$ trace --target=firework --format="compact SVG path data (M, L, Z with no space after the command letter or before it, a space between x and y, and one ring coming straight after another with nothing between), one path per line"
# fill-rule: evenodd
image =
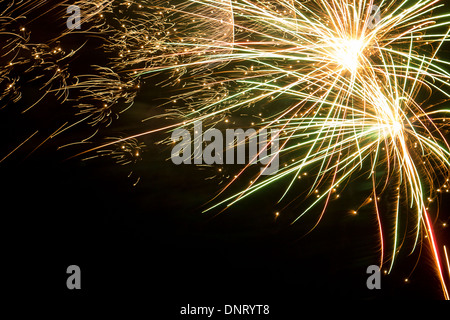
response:
M233 125L232 118L251 119L249 126L263 130L280 130L280 146L278 153L285 166L272 176L256 175L242 192L225 196L230 186L247 171L248 165L228 180L207 211L232 205L262 189L278 187L287 181L281 200L293 192L295 184L302 175L312 172L314 177L307 196L307 207L294 222L319 205L322 209L317 224L333 200L338 198L344 186L362 174L373 185L361 202L361 206L373 205L379 228L381 254L379 267L388 263L391 272L400 250L400 221L414 220L413 250L428 239L446 300L448 295L440 253L428 205L437 195L437 190L448 181L450 148L444 135L449 109L441 108L429 98L436 95L444 100L450 98L448 62L438 57L442 46L449 41L449 16L434 13L442 6L438 0L400 1L356 1L238 0L122 1L75 1L84 14L82 19L83 31L67 30L47 43L30 44L26 29L11 26L18 20L2 12L1 20L5 22L0 34L9 37L1 55L10 61L0 68L0 99L9 103L20 100L20 78L14 70L21 66L43 83L38 104L46 94L55 94L59 100L76 108L77 119L58 133L84 121L95 128L95 134L112 124L117 117L133 105L142 83L155 79L157 85L170 89L171 95L160 104L164 112L142 118L172 118L175 123L130 136L115 138L81 153L96 151L95 157L109 155L120 164L128 164L140 160L142 147L136 138L156 132L191 127L198 120L212 128ZM56 42L77 35L88 39L99 38L108 61L104 67L87 63L90 72L74 74L67 61L79 52L73 50L68 53ZM379 197L388 193L395 199L385 214L380 210ZM394 228L392 240L385 231L387 220Z
M170 40L169 45L185 49L179 51L185 61L137 69L140 75L150 75L163 71L182 71L176 81L184 83L179 86L190 89L177 96L172 102L180 106L179 99L184 102L183 108L175 108L182 117L184 127L197 120L210 120L214 125L232 112L258 104L270 106L273 111L255 126L263 128L278 128L284 135L280 155L299 155L276 175L268 178L256 177L245 190L213 205L210 209L224 204L231 205L261 189L276 184L288 175L293 176L284 196L303 172L315 168L315 179L309 194L315 196L311 204L297 219L323 201L325 209L330 202L336 189L361 170L365 170L374 187L364 204L372 201L379 223L381 250L380 267L386 258L385 237L376 199L391 186L397 200L392 205L395 231L389 270L393 266L398 249L399 223L404 213L401 208L413 208L416 224L415 248L423 234L427 234L434 255L445 298L449 298L442 271L440 258L428 211L428 201L434 197L434 192L449 175L448 166L449 149L444 136L440 120L445 119L449 110L426 109L427 99L418 96L437 91L447 99L449 74L444 69L448 62L437 60L438 50L448 38L448 31L440 27L448 25L448 16L435 16L431 12L438 7L437 1L419 1L413 4L386 2L380 4L380 20L369 29L373 2L321 1L301 2L281 1L277 7L263 1L236 1L232 7L234 19L227 24L235 31L233 44L214 45L214 39L207 40L208 46L193 42ZM207 81L191 80L200 66L207 66L212 70ZM223 96L209 97L216 87L227 88ZM197 1L206 7L213 8L218 1ZM283 108L275 102L283 99L294 101ZM185 10L184 15L188 19L202 13ZM227 69L214 69L218 62L227 63ZM237 179L239 174L226 185L225 189ZM196 50L200 47L204 48L200 54ZM324 190L318 195L313 190Z

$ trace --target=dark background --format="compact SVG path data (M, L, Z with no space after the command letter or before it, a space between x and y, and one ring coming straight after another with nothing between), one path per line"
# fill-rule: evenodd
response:
M294 311L308 300L375 299L441 299L440 286L433 269L433 264L428 249L423 250L422 257L414 273L409 277L416 259L399 259L391 275L382 277L382 290L370 290L366 289L366 267L378 263L378 236L373 212L368 211L355 216L348 213L345 199L338 205L331 205L323 220L315 230L302 238L315 219L303 220L290 226L291 219L274 219L274 204L277 199L269 190L216 216L201 213L201 206L211 198L211 190L217 189L213 182L203 180L202 174L195 174L195 168L177 167L164 159L164 154L146 154L152 159L144 162L146 173L135 188L127 177L127 171L108 161L85 162L77 160L62 161L59 157L28 158L25 162L10 165L2 169L3 228L8 236L5 243L12 257L4 262L14 271L12 279L18 294L39 292L69 299L75 295L94 299L103 296L148 297L153 308L167 307L176 312L181 304L266 304ZM66 268L73 264L80 266L82 273L82 291L69 291L66 287ZM298 211L286 209L281 215L294 215ZM448 206L444 202L441 210L447 212ZM403 280L406 276L411 280L406 284ZM311 217L321 213L312 211ZM437 232L441 239L445 233Z

